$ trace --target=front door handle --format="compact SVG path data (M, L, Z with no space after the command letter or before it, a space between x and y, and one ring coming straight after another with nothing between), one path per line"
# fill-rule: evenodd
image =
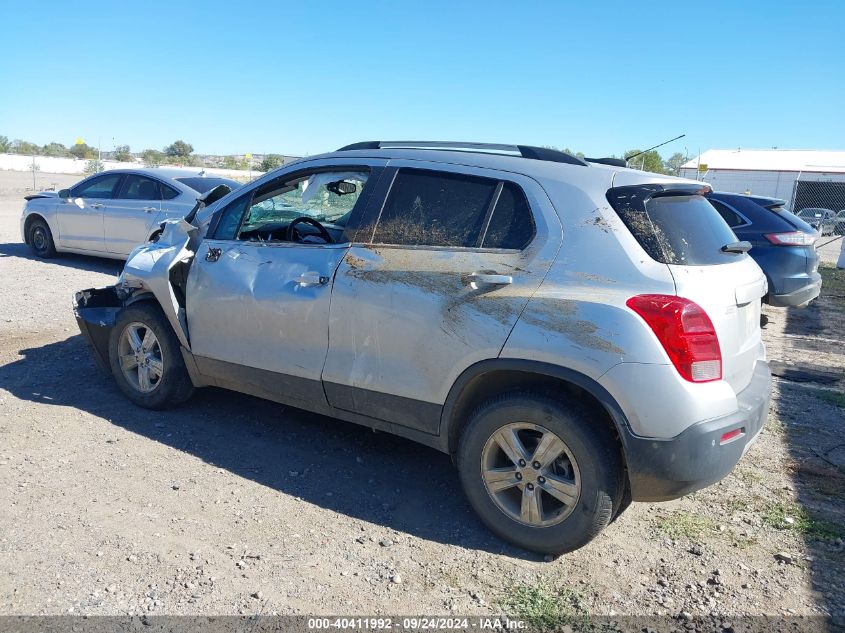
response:
M493 273L476 272L466 275L466 282L473 287L476 288L481 285L508 285L513 283L513 277L509 275L504 275Z
M104 204L100 203L94 203L90 205L90 208L95 209L100 209L104 207Z
M209 262L216 262L220 257L222 253L222 248L210 247L209 248L205 256L205 260Z
M318 272L310 271L301 274L296 280L296 284L301 287L306 287L323 286L327 284L330 279L326 276L321 276Z
M143 209L142 210L148 213L151 213L157 210L155 209L157 208L149 206L147 207L143 207Z

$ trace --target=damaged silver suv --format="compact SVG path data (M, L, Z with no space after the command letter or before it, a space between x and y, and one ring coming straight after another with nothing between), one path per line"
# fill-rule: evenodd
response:
M197 210L186 219L166 222L160 240L133 250L115 287L80 291L76 296L76 318L98 361L133 403L155 409L179 405L201 386L222 387L399 434L453 455L468 500L491 531L521 547L550 554L570 551L589 542L632 501L671 500L717 481L731 470L760 431L768 411L770 376L760 332L760 300L767 290L763 274L709 202L707 185L628 169L612 159L583 160L546 148L459 143L364 142L289 164Z

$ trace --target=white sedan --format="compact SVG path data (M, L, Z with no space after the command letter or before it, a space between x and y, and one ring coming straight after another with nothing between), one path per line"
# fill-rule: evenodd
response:
M198 197L222 183L235 190L241 184L226 178L205 176L204 172L196 170L157 168L111 170L90 176L70 188L54 192L42 192L27 196L21 219L22 238L39 257L50 258L58 252L78 253L124 260L136 246L155 238L163 221L169 218L185 217L196 204Z

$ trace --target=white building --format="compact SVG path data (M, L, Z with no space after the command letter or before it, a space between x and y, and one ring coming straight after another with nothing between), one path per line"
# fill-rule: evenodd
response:
M747 193L784 199L795 212L806 207L823 207L837 210L845 208L845 151L790 150L774 149L769 150L741 149L730 150L714 149L703 152L700 156L685 163L680 170L680 176L705 181L716 191Z

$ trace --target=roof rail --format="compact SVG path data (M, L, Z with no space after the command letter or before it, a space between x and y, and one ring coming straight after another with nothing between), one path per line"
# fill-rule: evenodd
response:
M519 145L467 142L446 141L442 142L432 141L366 141L351 144L340 148L336 151L342 151L376 149L422 149L473 152L513 155L531 159L587 166L586 161L561 151L547 148L524 145Z
M586 158L585 156L584 160L591 163L595 163L608 165L620 167L627 167L627 163L624 159L607 157L601 158Z

